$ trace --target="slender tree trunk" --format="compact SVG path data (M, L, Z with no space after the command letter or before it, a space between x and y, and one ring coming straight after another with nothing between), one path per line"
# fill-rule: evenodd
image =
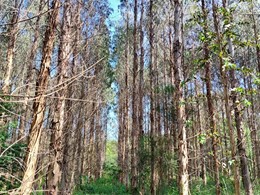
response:
M149 74L150 94L150 137L151 157L151 171L150 190L152 195L156 194L157 185L156 184L156 168L155 163L156 165L155 158L155 132L154 107L154 81L154 67L153 63L154 63L153 59L154 45L154 36L153 17L153 11L154 1L152 0L150 0L149 11L149 37L150 49L149 64L150 62L149 69Z
M17 28L17 23L19 16L19 10L22 2L18 1L20 0L15 0L14 3L14 11L13 11L10 23L11 23L8 29L8 43L6 60L7 60L6 70L4 80L4 84L2 90L4 94L8 94L10 93L11 75L12 77L13 68L14 52L15 48L15 44L17 36L18 29Z
M197 121L198 127L197 127L199 130L199 134L202 136L203 133L201 123L201 113L200 102L200 98L198 92L199 84L197 80L195 80L195 93L197 100L196 99L197 113ZM207 184L206 169L205 157L206 159L204 143L200 142L200 147L199 145L200 151L200 155L202 158L200 159L201 167L201 174L200 174L204 184L205 185Z
M238 167L236 159L236 154L235 139L233 125L232 126L231 110L229 101L228 86L228 82L226 73L223 67L223 60L220 56L219 58L220 70L223 87L224 96L225 108L227 124L229 130L230 142L232 160L234 160L232 167L234 176L234 180L235 194L238 195L240 194L240 190L239 173ZM217 12L217 6L213 0L212 3L213 14L214 22L214 26L217 36L217 43L219 47L220 52L223 52L222 39L221 41L222 36L220 32L219 31L219 24ZM225 3L223 0L223 6L225 9Z
M128 78L129 72L129 9L129 4L128 0L126 0L127 13L126 14L126 39L124 56L125 56L125 66L124 78L125 84L124 103L124 111L123 118L124 138L124 145L123 168L123 182L127 187L128 189L129 185L129 163L130 159L129 154L130 149L129 148L129 107L129 103L128 96L130 96L129 87L129 76Z
M136 99L137 101L137 76L138 66L137 45L137 21L138 7L137 0L135 0L134 3L134 17L133 42L133 51L134 55L133 62L133 74L132 95L132 131L131 136L132 140L131 141L132 145L131 150L131 184L133 192L137 192L138 182L138 149L139 133L138 128L137 111Z
M259 39L258 31L257 27L257 23L255 17L253 1L250 1L251 16L253 23L253 28L255 44L256 53L257 61L257 69L259 73L260 71L260 47L258 39ZM254 139L255 151L257 172L256 174L259 179L260 177L260 147L259 149L260 142L258 141L258 137L255 131L255 129L252 129L252 131ZM258 92L257 96L258 102L257 101L254 105L252 102L252 106L256 111L257 112L252 112L252 116L251 117L255 118L255 113L259 112L260 108L259 103L260 95ZM258 85L258 90L260 90L260 88Z
M257 61L257 66L259 73L260 71L260 48L258 40L259 39L258 36L258 32L257 25L255 17L254 8L253 1L251 0L249 1L250 3L249 7L250 6L251 15L250 13L253 25L254 38L255 42L256 55Z
M28 103L30 92L31 86L30 88L30 83L31 83L33 78L33 74L34 62L37 50L39 39L40 32L39 31L39 23L41 16L37 17L35 25L35 32L32 47L30 54L28 65L26 78L25 83L26 87L25 92L25 99L24 103L22 107L22 111L24 111L24 114L22 115L19 130L18 135L18 139L19 139L26 134L25 133L26 123L30 113L28 112L30 111ZM43 1L41 0L40 3L38 11L40 12L42 9L43 5Z
M54 157L50 164L48 171L48 190L52 191L50 193L55 195L59 193L59 183L61 179L62 152L62 141L64 138L63 132L65 117L65 102L66 86L64 86L64 79L69 60L71 49L70 44L71 40L70 33L70 26L71 21L70 17L71 9L71 4L70 0L66 0L64 4L63 13L63 19L61 33L61 41L59 50L58 63L58 81L57 83L62 89L58 92L62 95L56 94L60 97L57 100L55 109L54 110L54 117L51 128L52 131L50 147L50 151L54 151Z
M251 126L250 124L252 139L254 148L254 152L256 168L257 172L255 174L259 179L260 177L260 149L259 140L257 132L256 121L256 113L255 109L256 109L254 105L256 104L256 101L254 100L252 92L251 92L249 96L250 98L250 102L252 103L252 107L250 116L248 115L250 122ZM253 91L252 84L251 78L248 78L248 87L249 91Z
M176 108L176 112L178 128L178 146L179 152L178 156L179 160L179 185L180 195L189 195L189 185L188 164L188 159L187 138L187 134L185 124L185 120L186 116L185 112L183 88L181 82L183 82L183 74L184 58L183 35L183 4L182 0L174 0L174 30L173 55L173 68L174 74L175 94Z
M241 173L243 185L247 195L253 195L253 190L251 182L249 169L247 156L246 155L245 143L245 139L242 127L241 126L242 119L241 118L241 111L239 108L239 99L237 93L233 90L231 93L231 98L233 103L235 122L235 124L237 132L237 147L240 159L241 167ZM234 89L238 86L238 83L235 74L235 70L231 69L229 74L230 78L231 88ZM229 38L228 37L229 48L230 54L233 59L234 56L234 50L231 39Z
M212 93L211 95L212 90L211 77L211 66L209 52L207 36L208 31L207 18L207 11L204 0L201 0L202 4L203 20L204 20L203 29L204 36L206 37L203 48L204 52L205 68L206 89L207 92L206 97L207 95L207 100L209 116L211 133L212 139L212 148L214 164L214 175L216 186L216 194L219 195L221 194L220 182L219 173L219 165L217 149L218 147L218 133L216 127L215 116L215 112L213 102Z
M52 10L49 14L48 20L49 24L45 33L45 37L43 47L41 66L41 68L37 82L36 93L36 100L33 106L33 120L31 125L28 145L27 150L27 155L25 159L26 166L24 174L20 188L18 190L20 194L28 195L31 193L37 164L37 158L41 134L45 108L45 99L44 95L47 88L50 72L51 57L54 43L55 35L55 30L57 23L57 19L59 11L59 7L60 1L54 0L52 6Z
M88 159L88 166L87 164L88 169L88 173L87 173L89 178L92 179L94 179L93 171L94 165L93 163L95 158L94 153L94 132L95 134L94 124L95 120L94 115L96 111L95 112L96 108L96 103L93 102L92 104L91 113L92 113L90 125L89 132L88 131L89 135L88 152L88 156L87 161Z
M95 170L94 175L95 173L95 179L96 179L100 178L101 174L101 150L102 152L101 145L101 133L100 116L100 105L99 103L98 109L96 113L96 122L95 127L96 125L95 142L95 154L96 152L95 157L96 155L95 164Z
M143 90L144 80L143 76L144 68L144 45L143 47L144 41L143 20L144 10L144 0L141 0L140 17L140 29L139 27L140 33L140 54L139 73L139 84L138 89L139 99L138 108L139 128L140 135L139 139L140 151L144 150L143 135L144 135L143 128L143 97L144 93ZM141 173L141 175L144 170L144 166L143 165L142 160L140 157L140 161L139 172ZM140 177L140 187L142 190L140 191L144 191L144 181L142 177Z
M120 86L119 99L119 103L118 118L119 124L118 141L118 160L117 158L119 169L120 169L119 176L119 180L122 184L123 183L124 177L124 166L123 168L125 152L124 151L124 130L125 132L124 125L124 120L123 116L124 112L123 113L124 104L123 87L123 85Z

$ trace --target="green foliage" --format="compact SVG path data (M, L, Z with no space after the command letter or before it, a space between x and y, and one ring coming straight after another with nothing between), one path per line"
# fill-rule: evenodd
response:
M131 193L128 193L126 187L119 183L115 178L111 177L105 177L103 178L98 179L94 182L90 183L87 182L82 185L77 187L74 192L73 194L76 195L99 194L100 195L104 194L115 195L127 195Z
M74 193L76 195L97 194L122 195L120 194L125 195L129 194L125 186L121 184L118 180L119 171L120 171L119 167L117 165L117 142L115 141L108 141L106 145L106 162L104 163L103 170L103 177L93 181L86 177L87 176L83 177L83 184L76 187Z
M223 71L229 70L233 70L237 68L236 64L232 63L231 63L229 58L223 58L224 62Z
M20 162L24 155L24 153L26 146L25 144L17 143L10 146L7 141L9 137L5 127L0 130L0 149L1 153L0 160L0 167L1 171L0 172L4 173L4 174L0 176L0 189L7 191L8 190L13 189L19 186L20 182L16 179L15 180L12 176L17 173L21 170L21 166ZM11 123L11 125L17 125L12 123Z
M118 177L120 170L116 163L109 162L105 162L104 165L104 173L103 175L105 178L109 178L110 177L118 179Z
M204 133L203 133L199 135L198 138L200 144L205 144L206 143L207 135Z
M245 107L249 107L253 104L251 102L246 99L243 100L243 104Z
M253 83L256 85L260 86L260 77L254 76Z
M8 110L12 110L12 104L7 102L1 102L0 100L0 114L6 112Z
M174 92L175 89L173 85L160 85L162 86L158 86L154 88L154 92L157 94L170 95Z
M24 156L24 152L26 147L26 145L22 143L16 143L14 144L10 143L11 137L10 129L14 130L18 127L18 122L16 121L10 121L8 122L4 122L0 127L0 173L2 173L0 176L0 189L4 191L7 191L16 188L20 185L19 178L20 180L19 175L17 175L21 169L21 163ZM4 102L0 102L0 116L8 111L12 111L16 108L14 103ZM4 98L6 100L10 100L9 96Z
M107 141L106 146L106 163L109 164L116 164L117 162L117 142L115 141Z
M104 101L108 104L113 104L114 102L115 97L115 93L112 88L106 88L103 92Z
M230 90L233 91L237 93L240 93L241 95L245 93L245 89L242 87L237 87Z
M194 181L194 182L191 186L191 194L194 195L214 195L216 194L215 187L215 183L214 179L210 178L208 178L207 185L204 185L202 181L200 180ZM229 178L223 177L223 175L220 179L221 184L221 188L222 194L227 195L234 194L233 181Z
M185 125L187 128L191 128L193 124L193 121L191 120L187 120L185 121Z
M107 146L106 158L107 158L106 162L104 166L104 172L103 177L98 179L94 181L90 181L87 177L84 177L83 184L75 188L74 195L98 194L100 195L105 194L126 195L131 194L124 185L120 184L118 180L118 176L119 170L116 163L117 155L117 145L116 141L108 141ZM151 143L150 136L143 136L140 142L140 146L141 150L139 152L140 159L141 161L139 166L140 168L140 172L139 179L143 185L145 194L149 194L150 190L150 176L151 178L150 167L151 153L149 145L151 144L156 144L156 146L160 146L167 142L165 137L158 137L154 139L154 143ZM202 179L198 178L190 182L190 191L192 195L215 195L215 182L213 178L209 177L207 180L207 185L204 185ZM161 170L169 170L170 167L173 168L173 173L177 173L176 166L176 159L171 153L166 151L162 152L160 147L155 147L155 156L160 156L162 159L162 163L160 167ZM157 191L158 194L173 195L178 195L179 191L177 183L176 178L170 181L164 181L160 180L159 185ZM222 175L220 178L222 195L234 194L233 178ZM198 136L200 142L205 143L207 136L206 134L202 134ZM255 192L260 192L260 186L255 186ZM249 139L248 127L246 130L246 138ZM231 165L235 162L230 159L229 164ZM243 194L242 184L241 186L241 191ZM249 150L249 156L251 155Z

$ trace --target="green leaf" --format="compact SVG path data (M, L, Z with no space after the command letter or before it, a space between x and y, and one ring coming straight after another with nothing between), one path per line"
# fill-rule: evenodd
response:
M199 135L198 138L200 144L205 144L206 142L207 135L204 133L203 133Z
M226 58L223 58L224 62L223 71L229 70L233 70L237 68L236 64L230 62L230 59Z
M255 76L253 82L254 84L259 85L260 85L260 78Z
M234 164L235 162L235 160L229 160L228 163L230 166Z
M244 106L247 107L251 106L253 104L251 102L246 99L244 99L243 102Z
M231 91L238 92L236 93L244 94L245 93L245 89L241 87L239 87L231 89Z
M186 120L185 123L186 127L191 127L193 123L194 122L190 120Z

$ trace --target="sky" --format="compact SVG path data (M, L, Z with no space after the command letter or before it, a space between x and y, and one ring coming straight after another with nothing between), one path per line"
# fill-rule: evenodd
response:
M118 9L118 5L120 4L120 0L108 0L110 5L110 6L114 11L110 16L110 20L115 21L117 21L120 16L120 13Z
M117 139L118 129L118 125L116 112L116 108L112 108L109 112L108 114L108 118L107 131L108 135L107 135L109 140L113 140ZM120 16L120 11L119 13L118 7L120 3L120 0L108 0L110 5L110 6L113 10L112 14L109 16L109 20L113 23L115 23L119 20ZM110 33L111 33L110 37L112 38L114 36L112 36L115 30L114 25L110 26ZM112 87L114 91L116 91L114 83L112 83Z

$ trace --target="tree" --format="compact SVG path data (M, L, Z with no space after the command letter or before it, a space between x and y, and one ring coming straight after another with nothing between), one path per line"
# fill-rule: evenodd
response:
M42 126L44 116L45 106L45 92L47 88L50 74L51 55L53 48L55 36L55 30L57 23L57 19L59 11L59 7L60 3L56 0L52 2L52 10L49 14L48 19L49 24L46 30L44 40L42 55L41 65L41 69L37 80L36 93L36 100L33 106L33 121L30 128L30 133L27 150L27 154L25 159L25 163L26 168L24 174L21 186L18 190L20 194L30 194L32 190L32 187L34 180L37 163L40 138L41 138Z
M221 194L220 184L219 171L219 167L218 152L217 154L218 148L218 134L216 126L215 117L215 111L212 96L211 71L211 65L209 53L209 41L207 36L208 32L207 16L207 12L204 0L201 1L202 4L203 20L203 32L205 39L205 41L203 46L205 65L205 78L207 94L207 98L208 110L209 114L210 126L212 141L212 147L214 166L214 176L216 184L216 193L217 195Z
M8 28L8 44L6 60L7 61L5 77L4 82L4 84L2 88L3 93L8 94L10 91L10 86L11 82L10 82L12 74L13 68L14 53L15 49L15 44L18 31L17 24L19 17L20 8L22 3L22 1L20 2L19 0L15 0L14 3L13 9L11 16L10 24Z
M184 106L185 102L183 92L182 83L184 82L183 77L183 67L184 63L183 44L183 1L175 0L174 3L174 32L173 49L174 47L173 54L173 62L174 78L175 90L176 90L174 99L176 100L176 112L178 131L178 146L179 154L178 152L179 162L179 187L181 195L185 195L189 194L189 188L188 165L188 161L187 138L187 134L185 124L185 110Z
M48 175L48 189L54 194L58 194L59 189L58 185L61 179L62 151L63 134L65 119L65 105L66 87L64 79L71 54L71 34L70 30L71 22L71 4L70 0L66 0L64 3L63 12L63 18L61 30L61 39L58 57L58 72L57 85L61 88L57 94L58 98L54 110L54 116L53 120L51 124L52 134L51 133L50 151L53 151L54 155L52 160L49 166Z
M138 153L139 138L139 134L137 116L137 107L136 103L137 97L136 98L137 92L136 93L137 79L137 71L138 67L137 50L137 20L138 8L137 0L135 0L134 3L134 22L133 39L134 37L133 44L133 51L134 55L133 62L133 74L132 95L132 122L131 143L131 186L134 192L138 190L137 189L138 183L137 184L138 176L138 157L137 153Z

